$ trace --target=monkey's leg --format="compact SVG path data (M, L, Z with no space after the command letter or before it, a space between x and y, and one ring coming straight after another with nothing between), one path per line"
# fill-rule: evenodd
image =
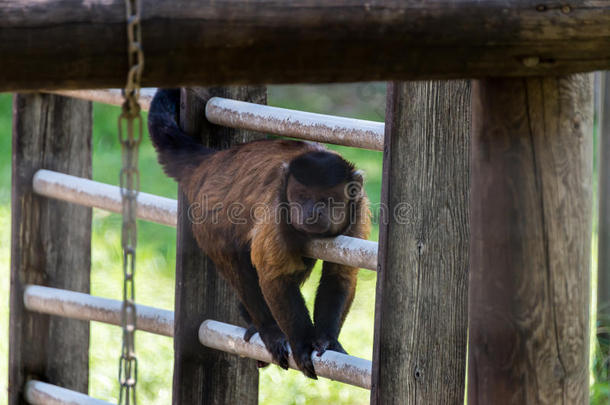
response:
M287 370L288 366L289 352L286 337L276 322L262 294L258 281L258 277L255 270L251 264L241 263L237 277L233 278L233 283L238 293L241 302L245 310L242 315L248 323L248 318L258 332L266 347L279 366ZM244 338L247 342L254 333L249 326Z
M343 323L351 306L354 297L357 279L357 275L358 269L351 267L328 262L324 262L323 267L322 274L316 296L314 311L314 319L316 334L316 338L315 347L318 352L318 356L322 355L326 349L346 353L342 346L338 341L338 337Z
M301 371L310 378L317 379L311 358L315 341L315 331L299 287L303 277L301 273L285 275L276 273L275 277L261 278L260 285L264 296L274 317L282 330L288 338L295 362Z

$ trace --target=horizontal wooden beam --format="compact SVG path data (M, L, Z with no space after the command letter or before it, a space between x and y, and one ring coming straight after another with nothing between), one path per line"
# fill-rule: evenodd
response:
M39 170L33 177L33 189L37 194L81 205L98 208L117 213L121 212L121 199L119 187L47 170ZM323 260L371 270L377 270L377 253L378 243L371 241L345 236L341 236L333 238L314 239L305 247L304 252L306 256ZM176 200L140 192L137 201L137 214L138 218L175 227L177 219L177 204Z
M496 1L444 0L385 0L372 2L365 0L308 0L253 2L242 0L150 0L142 3L142 32L145 61L143 85L153 87L222 84L320 82L547 75L610 69L610 0L575 0L568 3L533 0ZM123 0L5 0L0 3L0 56L0 91L122 87L125 81L127 72L125 9Z
M100 89L96 90L60 90L48 91L49 93L80 99L112 105L120 106L124 103L124 98L120 89ZM142 88L140 92L140 96L139 100L140 106L143 111L148 111L153 97L156 91L156 88Z
M212 320L205 320L199 330L199 339L202 344L208 347L270 363L273 362L272 356L266 349L259 335L254 335L247 343L243 338L246 330L240 327ZM323 377L368 389L371 389L371 371L372 365L371 361L337 352L328 350L321 356L312 353L312 359L317 375ZM288 365L294 369L298 369L291 356Z
M28 285L25 290L23 299L26 309L35 312L75 319L100 322L119 326L121 322L122 301L99 297L67 290L34 285ZM137 329L156 334L172 337L174 333L174 315L172 311L160 309L142 305L136 305Z
M28 403L32 405L112 405L112 403L93 398L81 393L54 385L39 381L31 380L26 384L25 391L25 398Z

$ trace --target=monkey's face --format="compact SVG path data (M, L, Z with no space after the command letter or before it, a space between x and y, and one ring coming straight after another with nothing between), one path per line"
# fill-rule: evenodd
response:
M293 177L289 175L286 188L286 194L289 211L289 223L298 231L317 236L334 236L345 230L350 220L350 198L354 198L354 183L341 183L333 187L305 186Z

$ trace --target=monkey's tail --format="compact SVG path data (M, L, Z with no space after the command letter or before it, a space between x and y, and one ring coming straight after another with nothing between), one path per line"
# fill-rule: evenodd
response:
M215 151L206 147L184 132L178 124L179 119L180 89L159 89L152 100L148 117L148 125L150 137L157 152L159 162L163 167L166 174L178 181L184 180L205 158Z

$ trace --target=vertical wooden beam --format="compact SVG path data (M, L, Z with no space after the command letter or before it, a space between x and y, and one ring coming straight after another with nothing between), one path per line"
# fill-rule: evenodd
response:
M384 156L382 201L385 219L381 225L373 362L372 404L463 404L464 398L467 322L469 152L470 120L470 84L466 81L395 83L389 85Z
M473 82L473 117L471 211L471 248L468 400L469 404L588 404L589 379L588 356L589 346L590 258L592 195L592 104L593 88L591 75L574 75L562 77L521 79L492 79Z
M15 96L13 102L12 213L10 317L9 405L24 404L23 389L27 380L33 378L85 393L88 389L89 322L58 318L28 312L23 305L24 286L31 283L89 293L90 275L91 209L38 196L32 192L32 177L37 170L43 168L87 178L91 178L91 146L92 114L91 103L52 95L31 94Z
M227 404L254 405L258 403L258 371L255 361L203 347L198 340L198 328L206 318L236 324L243 324L239 314L237 297L229 285L219 274L210 260L202 252L194 239L187 211L188 205L184 194L180 190L179 199L178 240L176 274L175 332L174 343L175 355L173 389L173 404ZM251 132L216 126L206 121L204 112L205 104L210 97L217 96L266 104L266 87L242 86L238 87L223 87L183 89L181 99L181 125L187 133L201 137L204 144L217 149L226 148L235 143L240 143L261 137Z
M602 353L608 356L610 347L610 72L600 72L599 77L599 83L598 136L600 148L599 173L599 214L598 259L597 302L597 319L598 331L597 335L599 342L603 349ZM610 359L602 359L606 373L610 375Z

